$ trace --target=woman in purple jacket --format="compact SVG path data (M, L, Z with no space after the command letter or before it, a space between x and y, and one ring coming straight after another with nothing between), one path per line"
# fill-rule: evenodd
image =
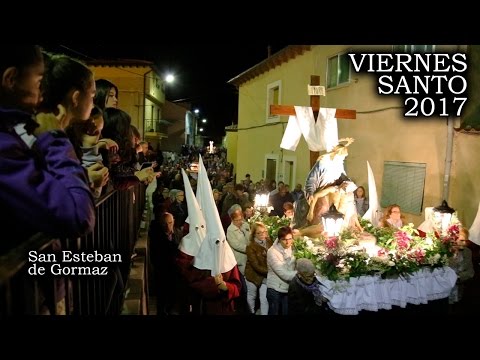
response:
M75 154L72 145L62 129L62 125L65 109L61 107L58 115L42 113L34 117L33 114L42 96L40 86L44 71L44 62L40 47L30 45L15 45L3 44L3 56L0 59L0 73L2 77L0 88L0 218L3 224L8 224L12 236L8 237L2 236L0 243L0 253L5 252L38 232L60 237L75 237L90 232L95 224L95 214L94 203L85 172ZM84 89L78 89L82 99L93 103L93 99L83 95ZM89 80L94 91L93 75Z

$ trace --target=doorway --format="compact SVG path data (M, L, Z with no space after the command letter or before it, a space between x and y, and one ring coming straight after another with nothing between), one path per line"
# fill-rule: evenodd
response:
M284 156L283 169L283 180L286 185L289 185L291 192L295 188L296 182L296 156L286 155Z
M277 181L278 167L278 154L269 154L265 155L265 178L266 184L269 184L273 179L276 183Z

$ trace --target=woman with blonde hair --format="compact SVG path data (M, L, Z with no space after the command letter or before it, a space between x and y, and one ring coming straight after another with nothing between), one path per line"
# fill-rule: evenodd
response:
M264 224L260 222L256 222L251 226L250 240L246 249L247 259L245 271L245 275L247 287L247 302L252 313L255 313L255 304L258 291L260 296L260 315L268 315L268 303L266 295L267 291L266 277L268 273L267 258L267 251L273 244L271 240L268 236L268 231Z

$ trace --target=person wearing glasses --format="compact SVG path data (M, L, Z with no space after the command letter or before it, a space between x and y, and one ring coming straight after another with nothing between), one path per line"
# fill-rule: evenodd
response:
M293 240L293 233L291 227L281 227L278 231L278 237L267 253L267 263L268 267L267 282L267 298L269 307L268 312L269 315L288 315L288 294L289 284L296 274L295 265L295 258L292 250Z
M315 267L311 260L303 258L299 258L296 263L297 273L290 284L288 292L288 300L289 314L297 316L314 315L319 315L327 312L328 307L326 304L327 300L322 296L320 284L316 277L315 271Z
M272 245L272 241L268 235L268 231L264 224L260 222L255 222L252 226L250 236L250 241L246 248L247 259L245 271L245 275L247 288L247 302L252 313L256 313L255 305L258 291L259 294L260 306L260 315L268 315L267 286L267 275L268 271L267 260L267 251Z
M379 223L379 227L383 227L398 228L402 228L405 223L403 214L401 212L400 206L396 204L391 204L393 205L388 206L382 219Z

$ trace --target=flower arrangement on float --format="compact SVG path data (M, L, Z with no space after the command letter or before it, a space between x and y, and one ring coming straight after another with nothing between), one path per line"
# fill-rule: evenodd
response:
M254 213L252 217L248 219L248 222L251 227L254 222L260 222L264 224L268 232L270 238L274 241L277 237L278 231L281 227L290 225L290 219L285 217L273 216L268 215L274 208L269 205L269 198L268 194L256 194L255 200Z
M270 239L274 241L277 237L278 232L279 228L285 226L289 226L291 220L285 217L273 216L268 216L267 214L263 214L255 209L254 215L247 220L250 226L256 222L260 222L264 224L269 234Z
M424 267L436 268L447 265L449 257L453 255L452 245L458 240L460 222L453 222L443 234L431 232L422 237L411 223L399 229L374 227L368 220L360 220L364 232L348 229L342 231L338 236L325 236L314 239L306 237L297 238L294 242L294 252L296 258L308 258L313 262L321 275L326 277L330 280L336 280L375 274L385 277L395 277L408 275Z

